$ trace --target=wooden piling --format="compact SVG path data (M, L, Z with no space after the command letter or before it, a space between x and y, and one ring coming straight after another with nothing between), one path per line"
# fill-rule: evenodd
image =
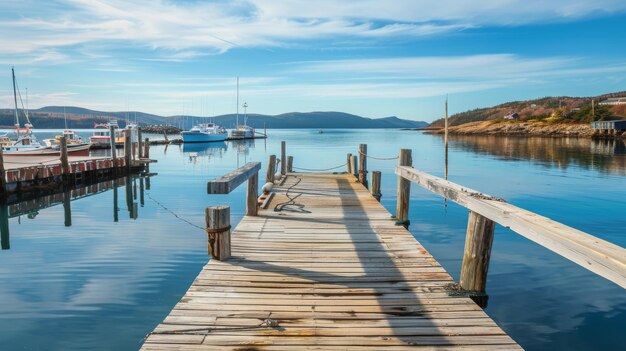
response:
M141 128L138 127L137 130L137 159L139 159L143 158L143 144Z
M356 177L358 174L357 161L358 163L358 156L354 155L352 155L350 159L350 162L351 174Z
M62 174L64 182L68 181L69 179L70 171L68 158L67 143L67 138L64 136L60 138L60 158L62 169Z
M273 183L275 179L274 180L274 175L276 171L275 169L276 163L276 156L274 155L270 155L268 160L266 176L266 182Z
M124 129L124 154L126 165L127 171L130 172L131 164L131 141L130 130L126 129L125 131Z
M397 196L396 217L396 225L402 225L408 227L409 223L408 216L409 209L410 191L410 186L411 182L401 176L398 176ZM399 166L412 166L412 153L410 149L401 149L399 156Z
M346 167L346 172L349 174L353 174L351 164L352 154L350 153L347 154Z
M495 223L491 220L475 212L470 211L469 215L463 259L460 280L460 285L461 289L470 291L485 292L487 276L495 227Z
M281 175L285 175L286 173L286 143L285 141L281 141Z
M6 171L4 165L3 151L1 147L0 148L0 196L4 196L5 195L7 190L6 185Z
M150 155L149 153L150 147L150 143L149 138L145 138L144 147L144 152L143 156L145 159L149 159Z
M373 196L379 203L382 196L380 188L381 186L381 172L379 171L373 171L372 174L370 191Z
M367 180L367 144L360 144L359 147L359 161L358 178L359 182L365 186L366 188L368 187Z
M112 151L112 155L115 160L116 158L116 135L115 128L112 124L110 127L109 125L110 139L110 146Z
M289 173L293 172L293 156L288 156L287 159L287 172Z
M211 257L216 260L223 261L229 258L231 254L231 236L230 213L230 206L214 206L212 207L207 207L205 212L206 226L206 231L208 235L208 252Z
M246 215L251 216L257 216L258 210L258 172L256 172L250 176L247 182L247 188L246 209Z

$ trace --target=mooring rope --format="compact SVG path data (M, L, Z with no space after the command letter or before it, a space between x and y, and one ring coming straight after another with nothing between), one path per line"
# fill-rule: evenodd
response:
M323 169L312 169L297 167L292 167L293 169L300 170L315 172L321 172L328 171L344 167L346 167L346 164L344 163L337 166L329 168Z
M377 160L395 160L399 158L399 156L391 157L377 157L371 156L360 151L359 150L359 154L362 155L367 156L365 157Z
M175 217L180 220L190 225L203 231L204 233L206 230L206 228L197 225L193 223L182 217L152 197L151 196L149 192L145 192L146 196L158 205L165 210L169 212Z
M308 213L312 213L309 211L304 209L305 205L296 203L295 200L303 194L301 193L292 197L289 195L290 191L302 181L302 178L297 176L293 176L298 179L298 180L288 188L285 194L288 199L289 200L278 204L274 207L274 211L277 212L285 211L289 212ZM290 206L296 207L296 209L288 208Z

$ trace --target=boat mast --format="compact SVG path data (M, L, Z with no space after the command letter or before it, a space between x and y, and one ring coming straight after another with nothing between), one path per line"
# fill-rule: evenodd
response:
M14 113L15 111L15 118L16 120L15 125L17 129L18 127L18 135L19 133L19 125L20 127L19 120L18 107L17 100L16 81L15 76L14 69L12 66L12 78L13 82L14 98L15 108Z
M67 125L67 117L66 112L66 108L64 105L64 114L65 126L65 130L69 129L68 128Z
M237 107L236 128L240 127L239 126L239 77L237 77L237 99L236 103Z

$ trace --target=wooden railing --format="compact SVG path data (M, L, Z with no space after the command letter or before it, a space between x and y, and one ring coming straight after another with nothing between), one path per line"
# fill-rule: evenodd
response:
M207 187L208 194L228 194L244 182L247 181L246 209L246 215L251 216L257 216L258 212L258 173L261 167L261 162L251 162L219 178L208 182ZM230 206L214 206L206 208L206 229L208 236L208 250L212 258L223 261L229 258L231 254L230 245L231 240L230 211Z
M499 224L519 234L626 289L626 249L550 219L507 203L503 200L462 186L402 164L402 156L395 172L401 180L407 180L444 197L470 210L460 281L460 288L464 290L484 292L485 288L495 224ZM403 196L398 198L398 214L408 213L408 198L410 189L402 189Z

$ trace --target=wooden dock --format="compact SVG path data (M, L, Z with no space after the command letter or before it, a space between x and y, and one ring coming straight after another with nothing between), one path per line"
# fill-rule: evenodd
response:
M365 350L452 349L473 350L477 349L508 350L520 348L471 298L451 293L448 288L455 281L405 227L396 225L390 214L353 175L344 174L289 173L273 191L275 195L267 209L260 209L257 216L245 216L232 233L232 256L223 262L213 259L204 267L188 291L167 317L145 340L142 350Z

